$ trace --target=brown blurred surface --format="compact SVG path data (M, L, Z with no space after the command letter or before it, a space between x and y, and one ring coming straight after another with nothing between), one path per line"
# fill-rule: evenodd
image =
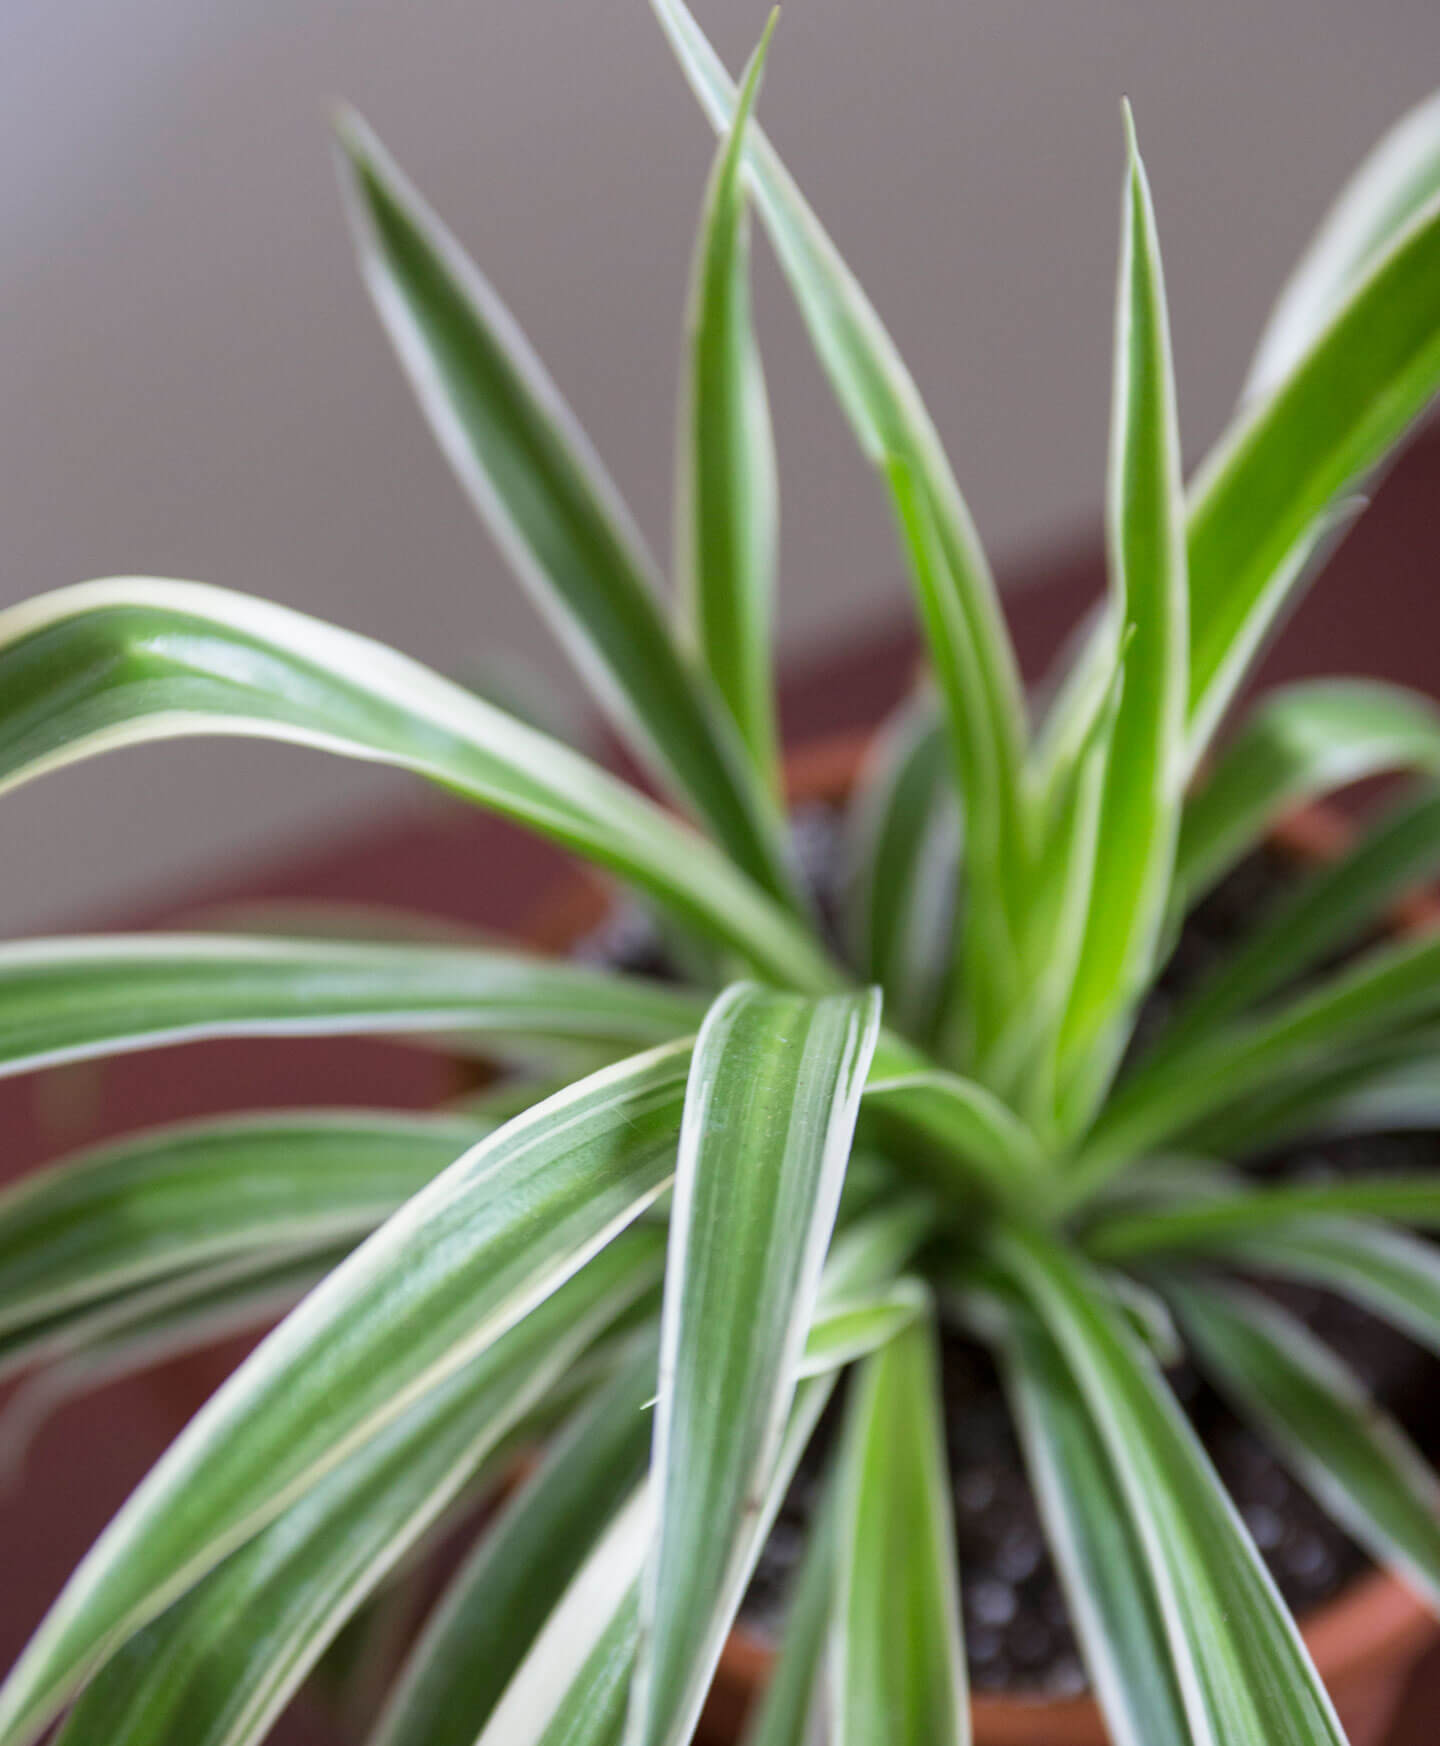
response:
M314 1103L425 1106L451 1090L451 1070L437 1057L371 1041L299 1041L208 1044L151 1053L96 1067L63 1068L0 1085L0 1115L7 1138L0 1176L6 1179L83 1142L147 1123L248 1106ZM211 1360L174 1365L66 1407L43 1434L28 1463L24 1491L0 1498L0 1664L9 1665L46 1602L199 1397L244 1348L236 1343ZM445 801L424 801L346 838L269 867L239 870L224 887L196 893L187 916L213 905L258 898L392 903L484 929L513 929L564 875L563 857L504 824ZM1269 681L1311 672L1373 674L1440 691L1440 433L1432 431L1413 448L1312 590L1263 670ZM918 654L912 632L893 622L815 663L796 666L785 689L785 724L790 742L872 723L901 695ZM1028 675L1037 676L1102 582L1102 562L1093 550L1017 578L1009 607ZM1424 1666L1392 1736L1392 1746L1432 1746L1440 1737L1440 1656L1437 1651ZM174 913L87 919L90 926L151 926L176 922ZM318 1727L300 1715L275 1738L320 1742Z

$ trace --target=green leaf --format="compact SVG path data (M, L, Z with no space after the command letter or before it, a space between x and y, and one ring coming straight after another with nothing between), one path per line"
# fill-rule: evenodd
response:
M1344 1050L1386 1037L1406 1024L1440 1011L1440 938L1422 937L1376 947L1318 989L1294 998L1271 1014L1235 1023L1163 1058L1152 1067L1144 1062L1123 1081L1101 1115L1070 1176L1088 1182L1113 1170L1119 1163L1184 1135L1206 1118L1240 1103L1246 1094L1282 1082L1285 1074L1343 1059Z
M1215 769L1185 807L1175 877L1185 907L1194 903L1259 843L1279 817L1330 791L1390 770L1411 768L1440 774L1440 716L1431 700L1414 691L1369 680L1325 679L1297 682L1268 693L1224 752Z
M915 580L918 608L947 721L950 747L966 817L964 920L958 942L964 1009L948 1016L960 1033L953 1046L983 1074L988 1056L1018 997L1021 930L1018 895L1028 860L1017 792L998 784L993 774L1000 761L993 719L975 704L983 695L982 675L950 569L934 507L917 468L906 454L896 451L885 464L896 516Z
M1049 1544L1062 1578L1067 1604L1096 1694L1116 1746L1190 1746L1191 1735L1143 1545L1086 1402L1052 1338L1033 1317L1023 1311L1009 1316L1001 1348L1011 1403Z
M1112 1075L1129 1028L1127 1020L1152 970L1165 916L1185 773L1187 654L1187 595L1179 437L1163 277L1150 194L1127 107L1129 157L1117 305L1108 518L1111 580L1124 649L1121 692L1110 729L1088 913L1061 1026L1059 1071L1063 1130L1084 1126Z
M355 942L193 934L137 934L32 940L0 944L0 1076L68 1060L217 1036L337 1034L537 1036L635 1049L693 1032L704 1013L703 999L656 982L524 953L462 947L417 947Z
M1028 1196L1047 1181L1048 1165L1032 1130L990 1091L964 1077L924 1065L924 1058L891 1036L882 1037L865 1091L866 1118L890 1122L904 1131L909 1142L908 1152L900 1154L917 1172L930 1177L950 1195L973 1199L976 1190L1003 1201Z
M833 1738L837 1746L963 1746L970 1736L957 1576L939 1393L938 1358L932 1329L919 1322L864 1362L848 1412L837 1511L837 1589L829 1657Z
M250 1250L328 1246L364 1236L489 1131L477 1118L355 1111L309 1112L208 1120L146 1133L32 1174L0 1195L0 1331L17 1328L77 1303L98 1300L126 1288Z
M544 1627L499 1700L475 1746L619 1746L640 1632L636 1585L652 1532L653 1506L647 1484L638 1488L610 1521L605 1532L549 1616Z
M1260 1238L1264 1230L1333 1215L1356 1215L1440 1230L1440 1175L1366 1176L1333 1181L1281 1183L1273 1186L1233 1188L1229 1183L1199 1199L1130 1210L1104 1218L1085 1233L1085 1246L1092 1255L1107 1261L1128 1261L1138 1256L1197 1248L1203 1251L1230 1238Z
M835 986L836 973L809 935L712 846L621 781L394 650L271 603L198 584L122 578L57 591L0 612L0 789L108 749L159 739L215 733L277 739L411 770L523 824L633 881L709 937L731 946L781 982L812 989Z
M1294 597L1294 587L1274 587L1276 577L1295 565L1294 555L1341 493L1353 490L1387 455L1432 400L1440 380L1440 204L1433 200L1370 271L1361 278L1279 387L1235 422L1204 464L1192 488L1188 544L1191 616L1190 707L1193 758L1207 741L1267 629Z
M1360 840L1355 848L1301 880L1263 913L1254 927L1183 1005L1146 1058L1153 1061L1189 1043L1303 975L1380 920L1388 907L1411 888L1431 878L1440 867L1440 792L1427 788L1405 798Z
M690 1051L688 1043L657 1050L595 1074L515 1118L452 1165L398 1211L276 1329L210 1400L137 1490L79 1568L0 1692L0 1743L28 1740L112 1650L400 1414L503 1335L640 1215L670 1182Z
M867 757L850 811L847 848L846 931L859 974L882 987L888 1021L923 1043L934 1034L954 957L963 841L962 817L944 727L933 695L927 691L910 700L888 725Z
M678 797L684 798L744 870L778 897L792 894L777 810L746 769L742 746L704 674L677 651L657 596L654 566L624 506L562 398L498 297L357 116L348 113L338 124L348 172L345 180L361 264L374 300L418 399L463 488L618 729Z
M1064 1247L1037 1232L1012 1225L995 1234L997 1258L1049 1333L1104 1449L1148 1571L1192 1739L1230 1746L1343 1746L1344 1736L1288 1612L1193 1433L1139 1337L1099 1284Z
M1009 926L1006 904L1016 899L1004 875L1022 872L1026 853L1019 795L1025 718L1017 667L996 592L971 519L920 395L875 311L758 126L751 126L745 135L745 165L753 197L832 386L865 454L888 480L895 510L915 561L918 597L959 755L975 875L1002 906L994 926ZM682 0L652 0L652 7L699 101L717 130L731 126L738 99L736 87Z
M1440 1356L1440 1249L1393 1227L1356 1218L1316 1217L1268 1227L1263 1233L1226 1235L1206 1245L1207 1254L1253 1271L1298 1280L1347 1297L1401 1329L1432 1352Z
M514 1494L451 1583L416 1644L371 1737L371 1746L473 1746L511 1677L590 1550L597 1534L644 1475L651 1439L649 1404L655 1391L656 1355L654 1339L642 1337L611 1382L583 1407L548 1449L540 1469Z
M773 14L746 73L733 121L719 151L708 186L691 277L685 393L681 409L677 493L677 571L691 631L704 664L744 740L757 775L773 796L780 794L780 768L771 652L778 510L775 454L762 368L750 314L748 210L743 175L745 133L777 14Z
M628 1504L562 1599L502 1699L478 1746L618 1746L624 1731L631 1677L640 1644L639 1573L651 1535L653 1516L648 1485ZM834 1375L801 1384L777 1459L749 1517L729 1610L736 1607L802 1454L833 1391Z
M214 1570L125 1646L83 1693L60 1737L70 1746L248 1746L264 1737L273 1719L347 1619L454 1500L479 1467L600 1331L659 1279L659 1256L644 1232L636 1231L604 1251L547 1302L327 1475L314 1489Z
M810 1746L822 1736L820 1721L823 1699L824 1654L830 1630L836 1567L836 1488L831 1480L811 1518L805 1552L787 1602L783 1639L770 1676L748 1718L740 1746Z
M1362 277L1373 268L1405 228L1440 191L1440 96L1438 92L1418 104L1388 130L1343 188L1279 296L1261 338L1248 375L1243 398L1251 401L1272 392L1320 339L1327 324Z
M634 1746L682 1746L693 1730L742 1589L739 1568L755 1503L777 1458L837 1209L864 1080L879 1029L879 994L831 997L817 1002L739 984L714 1004L696 1042L685 1106L671 1219L652 1471L657 1492L656 1538L641 1595L642 1640L629 1727ZM734 1337L742 1319L748 1337Z
M0 1414L0 1487L21 1472L29 1446L48 1419L68 1401L103 1385L279 1320L350 1251L345 1247L309 1252L277 1262L274 1250L246 1255L219 1268L199 1268L162 1283L58 1317L0 1343L0 1378L39 1360L44 1364L11 1391Z
M1172 1283L1169 1288L1198 1361L1241 1414L1251 1420L1327 1511L1383 1564L1397 1571L1435 1609L1440 1610L1440 1485L1424 1456L1369 1396L1363 1384L1292 1315L1252 1291Z

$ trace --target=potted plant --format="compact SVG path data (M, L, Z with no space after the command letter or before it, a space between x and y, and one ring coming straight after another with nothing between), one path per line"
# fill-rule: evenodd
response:
M0 613L0 772L9 784L119 744L203 732L263 735L402 766L534 828L645 894L682 980L524 951L402 941L158 935L29 942L0 950L0 1049L7 1071L211 1035L375 1031L506 1048L544 1070L435 1117L325 1111L246 1116L146 1134L38 1175L0 1199L0 1362L108 1372L295 1304L196 1416L82 1563L0 1691L0 1746L35 1740L65 1710L64 1742L252 1742L338 1640L373 1665L372 1624L425 1549L503 1472L514 1485L417 1639L372 1725L377 1746L690 1739L773 1523L823 1445L830 1457L809 1487L809 1541L750 1746L810 1738L925 1746L967 1739L970 1711L947 1452L937 1340L960 1336L999 1367L1094 1693L1116 1742L1333 1743L1345 1735L1299 1630L1171 1385L1186 1350L1367 1552L1432 1603L1440 1589L1436 1485L1415 1446L1286 1299L1236 1276L1319 1283L1440 1348L1436 1253L1404 1228L1440 1223L1440 1177L1415 1170L1276 1180L1242 1166L1290 1136L1433 1123L1440 938L1374 932L1401 894L1440 865L1440 798L1421 780L1335 861L1280 879L1232 943L1173 995L1189 915L1299 804L1360 777L1440 762L1440 720L1426 699L1362 681L1315 681L1272 694L1209 756L1252 663L1350 504L1440 388L1440 118L1432 104L1391 137L1353 182L1277 309L1234 426L1183 492L1159 251L1133 127L1125 179L1108 517L1111 588L1032 725L984 557L920 397L866 299L751 118L765 43L736 89L679 0L653 6L721 139L696 250L680 448L680 625L666 619L631 522L508 314L357 120L342 121L343 167L369 286L447 455L622 733L688 823L574 752L386 648L263 601L187 583L121 578L58 591ZM746 293L751 200L897 521L929 650L930 680L858 777L843 947L832 941L785 837L768 631L774 560L774 464ZM1310 1639L1333 1669L1368 1631L1385 1681L1414 1653L1417 1611L1387 1587L1379 1609L1352 1589ZM1096 1737L1086 1703L978 1707L980 1739Z

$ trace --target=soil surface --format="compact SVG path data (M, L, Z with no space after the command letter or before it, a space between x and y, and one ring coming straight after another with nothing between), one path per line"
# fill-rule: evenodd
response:
M941 1329L946 1428L970 1677L975 1690L1045 1696L1076 1696L1088 1685L995 1366L987 1351L954 1326ZM1187 1362L1167 1374L1289 1606L1299 1617L1328 1600L1369 1565L1369 1557L1339 1529ZM1329 1293L1266 1281L1262 1284L1325 1340L1431 1455L1440 1451L1440 1363L1386 1324ZM1175 1004L1252 924L1261 910L1297 875L1293 861L1269 848L1240 865L1189 917L1175 951L1137 1025L1133 1053L1159 1032ZM757 1567L741 1613L748 1628L776 1638L823 1476L836 1453L843 1414L843 1381L804 1456ZM1275 1153L1249 1167L1263 1178L1315 1180L1350 1174L1440 1169L1440 1134L1414 1133L1325 1141ZM673 975L663 941L640 911L620 906L583 954L650 974ZM796 842L801 862L830 932L835 928L839 838L835 813L816 806L796 818Z

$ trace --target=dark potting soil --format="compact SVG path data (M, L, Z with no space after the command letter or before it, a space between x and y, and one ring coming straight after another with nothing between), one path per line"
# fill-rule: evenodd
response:
M941 1331L945 1419L970 1678L975 1690L1055 1697L1077 1695L1088 1685L995 1365L985 1349L948 1324ZM1371 1561L1288 1474L1264 1444L1187 1362L1167 1375L1292 1612L1303 1618L1367 1568ZM1429 1455L1440 1455L1440 1399L1436 1361L1395 1330L1342 1299L1318 1290L1259 1281L1329 1344ZM1268 848L1243 863L1191 915L1136 1029L1135 1054L1160 1031L1177 1000L1197 984L1295 874L1293 861ZM838 1451L845 1388L842 1381L799 1466L756 1569L741 1612L747 1627L776 1639L823 1478ZM1341 1139L1279 1151L1249 1167L1264 1178L1316 1180L1351 1174L1440 1170L1440 1135L1417 1133ZM582 954L648 974L673 975L663 940L642 912L623 905L582 948ZM796 844L800 863L832 937L837 916L838 824L833 810L814 806L796 817Z

